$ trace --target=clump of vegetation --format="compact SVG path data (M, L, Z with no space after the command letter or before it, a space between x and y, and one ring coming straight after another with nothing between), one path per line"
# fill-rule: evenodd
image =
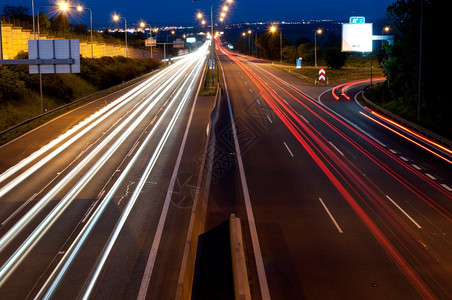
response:
M108 88L150 72L159 67L160 62L154 59L134 59L117 56L119 57L85 58L81 58L81 74L41 74L45 110L50 110L73 101L87 96L100 90ZM28 65L0 66L0 111L0 132L25 120L35 117L41 113L40 98L40 80L39 75L29 74ZM26 58L28 53L20 53L16 58Z
M394 37L394 45L386 44L383 50L379 54L379 58L388 80L382 87L383 91L372 95L372 100L387 109L398 114L411 121L427 128L450 139L452 135L452 123L449 118L452 113L452 107L448 93L448 88L442 87L445 78L443 70L440 52L438 46L438 42L444 39L444 32L437 28L447 28L447 2L441 1L425 1L421 10L421 1L415 1L399 0L387 9L388 22L391 26L391 33ZM422 34L420 34L421 21L422 19Z
M81 58L81 65L82 73L80 74L82 78L92 83L101 89L107 88L132 79L138 76L155 69L158 68L159 64L158 60L148 59L132 59L120 56L114 57L103 57L98 59L86 58Z

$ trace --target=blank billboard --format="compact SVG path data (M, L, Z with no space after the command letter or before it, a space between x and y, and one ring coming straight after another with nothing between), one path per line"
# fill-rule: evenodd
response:
M342 25L342 52L372 52L372 23L366 23L358 24L346 23Z
M59 63L51 64L29 65L29 73L34 74L73 73L80 73L80 47L78 39L67 40L28 40L29 55L29 59L53 60L62 59L74 59L74 64L63 64Z

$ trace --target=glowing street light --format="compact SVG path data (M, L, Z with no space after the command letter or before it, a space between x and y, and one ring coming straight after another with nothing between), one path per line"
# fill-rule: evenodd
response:
M60 10L64 12L68 11L70 7L68 2L60 1L62 2L60 2L57 4Z
M126 57L128 57L128 50L127 33L127 22L126 18L123 17L118 15L119 14L115 14L114 16L113 14L113 19L116 23L117 22L121 19L123 19L125 23L125 37L126 53Z

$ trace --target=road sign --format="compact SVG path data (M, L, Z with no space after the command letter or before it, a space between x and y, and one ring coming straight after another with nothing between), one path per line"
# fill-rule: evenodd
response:
M297 60L296 58L296 69L301 69L302 62L302 58L298 58Z
M215 65L215 60L214 59L210 59L209 62L209 69L214 69Z
M326 76L325 69L321 68L320 70L319 68L319 81L324 81L326 80Z
M349 18L349 23L354 24L364 24L365 22L365 17L358 16L354 16Z
M156 40L152 37L150 37L146 39L145 42L145 46L149 46L154 47L157 45L156 42Z
M185 44L184 40L177 38L179 39L174 40L173 43L173 47L176 48L184 48Z
M29 74L44 74L67 73L80 73L80 47L78 39L68 39L64 40L28 40L29 60L36 60L39 64L29 64ZM66 59L67 63L60 63Z
M345 23L342 26L342 52L372 52L372 29L373 31L372 23L357 23L353 24Z

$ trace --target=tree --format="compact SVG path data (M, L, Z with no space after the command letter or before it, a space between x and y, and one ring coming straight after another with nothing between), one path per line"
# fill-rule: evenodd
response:
M307 43L300 44L297 49L299 58L300 57L302 57L303 63L305 65L312 65L314 64L315 56L314 45L310 42L305 42Z
M291 63L295 63L296 59L298 58L298 54L297 49L296 47L292 45L288 45L288 46L283 47L282 51L283 53L283 60L286 62Z
M76 24L73 29L74 32L77 33L82 34L86 34L88 33L87 26L84 24Z
M325 60L328 67L335 69L339 69L344 66L347 57L346 54L336 47L332 47L328 49L327 50L325 56Z
M9 67L0 67L0 103L4 103L9 100L18 100L23 98L27 93L25 82L21 79L18 73L11 71Z
M420 1L408 0L400 0L387 8L387 17L392 29L394 37L394 44L390 47L386 46L380 55L381 61L389 82L388 89L392 99L396 99L401 110L408 111L412 113L404 116L413 121L417 121L417 114L420 113L420 123L428 126L432 129L447 136L452 138L452 123L450 117L452 110L445 88L440 88L438 74L440 65L441 43L446 38L444 30L449 27L447 1L435 0L423 0L421 11ZM419 99L421 105L418 111L418 104ZM420 31L422 24L422 33Z
M49 31L51 28L51 24L49 19L47 15L42 12L39 12L38 16L39 30L41 33L45 33Z
M12 18L27 22L32 22L32 17L29 13L29 8L24 6L16 6L8 5L8 4L3 6L3 15Z
M60 15L56 15L51 21L51 26L52 30L58 32L67 33L70 31L71 25L67 16L66 15L58 14Z

